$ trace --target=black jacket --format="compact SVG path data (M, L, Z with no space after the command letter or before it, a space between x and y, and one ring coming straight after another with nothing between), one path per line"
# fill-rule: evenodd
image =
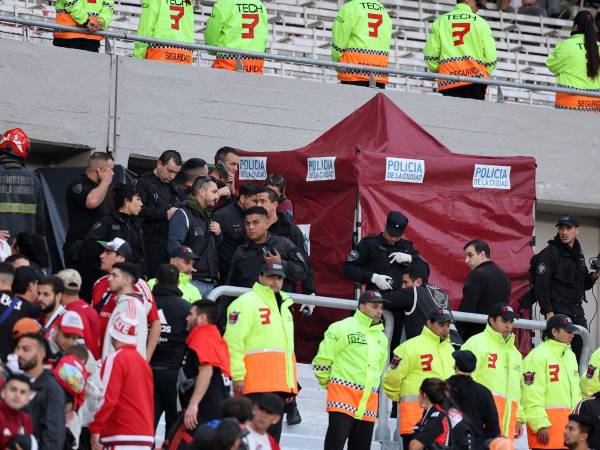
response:
M574 410L574 413L584 415L592 418L599 424L600 424L600 392L598 392L589 397L584 399L578 404ZM596 424L593 434L588 440L589 447L592 449L600 449L600 426Z
M408 265L394 263L390 265L389 254L396 252L403 252L411 255L413 259L412 264L420 267L428 276L430 272L428 263L420 256L418 251L413 246L412 242L408 240L402 239L394 245L389 244L383 239L383 234L379 234L366 237L362 239L355 250L352 250L343 265L343 270L345 275L360 284L366 284L366 289L371 289L378 290L377 286L371 283L371 278L374 273L390 276L393 280L392 284L394 288L399 289L402 285L402 276L407 270Z
M23 161L4 154L0 158L0 229L9 231L12 238L16 237L19 232L26 231L44 236L46 225L44 196L41 184L34 171L24 166Z
M176 183L164 183L151 171L140 176L137 180L137 185L143 205L140 215L143 225L144 237L147 241L166 244L168 232L169 224L167 217L167 211L172 207L180 207L184 201L183 195Z
M199 258L194 263L194 267L196 271L192 273L192 278L215 281L219 280L219 263L218 259L217 248L222 239L222 235L216 236L209 229L211 217L209 212L205 210L203 215L198 211L187 206L184 206L175 213L169 223L167 250L171 251L183 245L190 247Z
M297 248L303 252L303 255L307 261L310 273L308 277L302 282L302 293L310 295L316 292L315 278L314 273L310 264L310 260L308 256L308 252L304 235L298 226L291 222L286 216L278 213L278 220L269 227L269 232L274 235L288 238Z
M95 208L91 209L86 207L87 197L92 190L98 187L98 184L93 181L83 172L79 178L75 180L66 188L65 195L68 217L69 228L66 236L65 247L74 241L82 240L95 223L100 220L108 211L105 201Z
M140 268L143 272L145 253L143 243L143 236L142 229L136 217L116 212L112 212L107 214L101 219L94 224L83 240L81 247L78 267L81 272L83 282L81 292L82 298L89 300L93 283L99 278L104 275L100 269L100 263L99 258L104 248L96 241L110 241L115 238L118 237L129 243L133 251L134 261Z
M39 450L53 450L62 449L65 438L65 396L63 390L50 372L46 370L32 383L32 390L36 394L29 404L26 411L31 415L34 426L34 434L38 442Z
M15 323L22 318L28 317L36 319L40 313L39 309L32 303L8 292L0 292L0 316L9 308L14 297L16 301L11 312L0 325L0 360L6 362L7 356L13 352L15 346L15 342L13 337L12 330Z
M295 283L299 281L303 281L308 277L310 272L308 263L303 254L290 240L284 237L276 236L269 233L267 240L264 244L256 244L249 240L239 246L235 252L231 262L231 268L227 280L227 285L246 287L251 287L258 280L258 276L261 268L265 263L263 250L274 249L281 255L282 260L282 264L285 268L286 276L283 287L284 291L293 292Z
M458 310L464 312L476 313L486 315L489 313L492 306L498 303L508 303L511 290L511 282L507 274L492 261L487 261L482 263L470 272L464 284L463 291L463 297ZM477 324L463 323L458 327L462 337L465 341L470 337L485 330L485 324Z
M161 319L161 332L158 344L149 364L154 368L178 370L181 364L182 359L186 349L185 341L187 336L186 318L191 308L191 304L181 298L181 292L176 285L164 284L156 284L152 291L154 295L159 316Z
M240 245L245 241L246 237L244 222L244 212L236 201L221 208L213 213L213 220L220 224L223 239L218 246L219 272L224 279L229 272L231 260L236 249Z
M453 400L469 422L474 433L475 449L484 449L483 444L485 440L500 436L499 421L497 409L491 391L486 387L474 381L470 376L464 375L455 375L450 377L447 381L450 387L451 395Z
M582 303L584 299L585 291L591 289L596 281L586 267L586 261L581 249L579 241L575 240L573 247L563 244L557 234L552 240L548 241L548 246L540 252L537 258L534 276L534 298L539 302L542 313L550 312L567 314L572 317L584 317Z

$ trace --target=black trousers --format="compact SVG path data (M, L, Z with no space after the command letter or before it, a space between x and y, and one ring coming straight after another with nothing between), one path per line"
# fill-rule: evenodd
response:
M54 38L53 43L54 46L66 48L78 49L86 51L99 53L100 41L91 39L79 38L70 39Z
M469 84L465 85L440 91L441 95L447 96L463 98L467 98L481 100L485 100L485 96L487 88L487 86L482 84Z
M413 435L411 434L402 434L401 436L403 444L403 448L404 450L408 450L409 448L409 444L413 437Z
M156 271L159 265L163 264L168 262L168 256L166 248L166 242L154 242L144 241L145 261L145 267L148 278L152 278L156 277Z
M153 368L154 384L154 404L155 408L154 427L156 429L161 415L164 411L166 420L165 435L169 432L178 419L177 404L177 381L178 369L157 369Z
M339 83L344 84L353 85L357 86L366 87L370 87L369 85L369 81L353 81L355 82L347 81L342 81ZM379 89L385 89L385 83L378 83L380 82L376 83L376 87Z
M361 450L370 449L371 445L374 423L365 421L357 420L350 416L339 412L329 412L329 423L325 439L324 450L343 450L346 440L348 443L347 450Z

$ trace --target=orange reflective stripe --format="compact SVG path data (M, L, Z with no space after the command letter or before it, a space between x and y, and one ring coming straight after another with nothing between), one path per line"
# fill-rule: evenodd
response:
M53 35L55 38L64 39L71 39L80 38L99 41L104 38L101 36L97 36L83 33L69 32L54 32ZM74 21L69 13L62 11L64 12L57 12L56 15L55 23L61 25L79 27L83 27Z
M241 59L244 72L256 74L263 74L264 66L264 59L258 59L241 57L243 58ZM225 55L219 55L214 61L212 67L214 68L235 71L237 70L235 56Z
M327 389L327 406L326 410L329 412L340 412L355 417L359 405L365 391L361 386L338 379L330 379ZM365 411L362 417L357 417L357 419L366 421L375 422L377 418L378 408L378 392L370 392Z
M555 104L556 108L593 112L600 112L600 98L579 95L562 93L556 93Z
M418 401L403 401L401 400L398 405L399 423L399 434L412 434L416 425L420 422L423 412L423 408L419 405Z
M482 78L488 78L488 74L484 64L481 63L470 57L463 57L461 58L450 58L440 62L439 71L440 74ZM438 79L438 91L454 88L470 84L469 82L457 82L449 80L442 80Z
M558 449L565 448L564 443L564 431L568 422L568 417L571 412L568 408L547 408L546 412L551 423L551 425L548 429L549 437L549 442L545 445L538 441L536 433L527 426L527 431L529 448L552 449Z
M340 61L342 63L373 66L387 68L388 66L388 53L379 51L355 49L346 49L341 56ZM338 69L338 73L337 77L341 81L353 82L358 81L369 81L369 72L365 71L358 71L347 69ZM374 75L376 83L388 83L388 74L375 72Z
M277 352L263 351L244 355L244 363L246 370L246 375L244 381L244 389L243 394L262 392L287 392L298 393L296 383L297 377L295 356L293 359L294 374L293 372L294 387L292 389L287 385L286 366L286 353L281 351Z
M192 64L193 54L191 50L176 48L153 47L149 47L146 52L146 59L181 64Z

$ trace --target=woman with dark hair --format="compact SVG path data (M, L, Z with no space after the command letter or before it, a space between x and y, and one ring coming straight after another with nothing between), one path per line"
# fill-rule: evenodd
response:
M143 205L136 185L130 184L119 184L113 188L111 198L111 211L94 224L83 240L80 259L82 267L82 277L83 281L81 293L83 298L90 298L92 284L104 274L100 269L99 257L103 251L103 246L97 241L108 242L117 237L129 243L133 253L133 261L144 269L144 260L145 254L143 242L142 228L137 218Z
M437 378L426 378L421 385L419 393L419 404L424 410L423 416L409 440L408 450L432 450L450 448L457 450L472 450L472 436L470 428L466 423L461 412L453 405L450 394L450 386L444 381Z
M13 255L20 255L25 257L30 261L30 265L36 269L40 274L46 276L51 274L49 256L45 240L42 236L30 232L24 231L18 234L11 248Z
M562 87L600 92L600 56L593 14L586 10L582 10L576 15L570 38L557 44L551 55L547 58L547 66L550 71L557 75L557 85ZM600 98L574 94L556 93L555 108L585 111L600 112Z

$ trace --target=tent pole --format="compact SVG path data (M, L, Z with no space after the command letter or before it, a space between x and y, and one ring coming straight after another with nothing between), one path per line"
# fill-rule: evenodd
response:
M360 200L360 194L357 188L356 198L355 215L355 219L353 237L352 248L356 249L361 239L361 232L362 228L361 221L362 214ZM359 299L361 287L359 283L355 283L355 300Z

